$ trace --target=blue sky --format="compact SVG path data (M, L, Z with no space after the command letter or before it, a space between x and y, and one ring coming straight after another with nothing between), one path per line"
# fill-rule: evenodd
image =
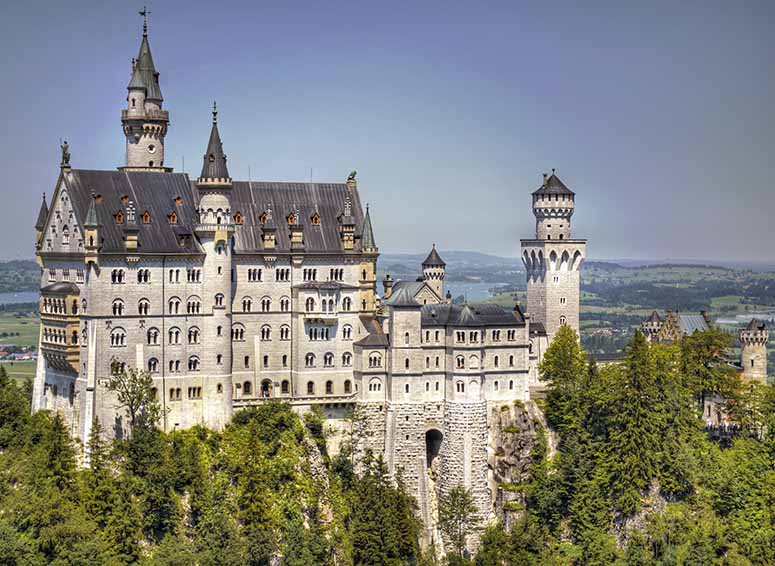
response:
M520 237L529 237L534 229L529 196L552 166L577 195L574 236L588 238L591 258L686 258L775 260L773 240L775 95L775 40L770 28L775 18L775 3L763 1L581 2L196 2L168 0L150 3L150 41L172 123L166 145L166 164L198 174L208 135L212 100L218 99L220 128L233 177L267 180L310 180L341 181L356 168L363 200L370 202L378 244L384 252L424 252L434 241L443 249L464 249L516 256ZM73 167L110 169L122 164L124 152L119 116L141 35L140 2L44 2L33 0L5 5L0 30L4 134L0 140L3 207L0 235L1 257L32 257L33 227L42 191L50 194L57 176L60 136L70 141Z

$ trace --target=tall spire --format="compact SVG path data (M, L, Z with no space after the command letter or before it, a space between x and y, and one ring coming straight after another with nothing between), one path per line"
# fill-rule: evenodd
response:
M144 16L143 35L138 55L133 64L133 74L127 89L145 89L145 98L148 100L161 102L163 99L159 83L159 74L155 68L148 40L147 25L147 15L150 13L144 8L139 14Z
M210 136L206 153L204 156L203 167L200 176L200 181L215 181L222 180L230 183L231 181L227 167L226 160L226 156L223 151L223 148L217 125L217 115L218 113L216 104L214 101L212 114L213 120Z
M46 200L46 196L43 192L43 197L36 224L36 230L41 231L45 228L45 224L48 214L48 208Z
M375 249L377 248L374 237L371 219L370 216L369 206L367 203L366 211L361 239L361 249Z
M92 192L90 205L88 210L86 216L84 223L84 228L97 228L99 224L98 223L95 205L96 201L96 196Z

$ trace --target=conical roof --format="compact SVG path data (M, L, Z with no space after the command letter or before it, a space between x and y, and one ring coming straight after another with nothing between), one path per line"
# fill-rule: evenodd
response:
M92 194L92 198L89 206L84 223L84 228L97 228L99 224L97 219L96 208L96 200Z
M568 188L559 178L555 173L553 168L551 176L545 179L544 184L532 194L541 194L574 195L575 193Z
M659 315L656 310L654 310L647 320L647 322L653 323L657 323L662 321Z
M370 217L369 206L367 205L362 234L361 241L361 248L377 248L374 237L373 232L372 223Z
M230 179L226 163L226 157L224 153L222 144L217 125L217 111L215 103L213 106L213 123L206 153L204 159L202 171L200 175L200 179Z
M145 29L131 79L127 89L146 89L146 100L164 101L159 84L159 75L155 68L148 40L147 32Z
M48 214L48 208L46 200L45 194L44 192L36 224L36 230L41 231L44 229Z
M427 257L422 264L423 267L444 267L446 264L441 258L436 249L435 245L434 243L432 249Z
M765 323L754 318L749 323L746 328L747 331L751 331L764 330L766 327Z

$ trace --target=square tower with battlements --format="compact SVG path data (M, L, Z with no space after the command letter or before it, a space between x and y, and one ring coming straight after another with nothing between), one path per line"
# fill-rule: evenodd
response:
M542 186L532 194L533 212L536 218L536 229L535 238L521 240L522 259L526 269L527 283L527 310L534 323L539 323L543 326L550 341L562 325L567 324L579 333L580 271L586 256L586 240L571 238L571 219L575 206L575 194L559 178L553 170L551 176L545 174Z

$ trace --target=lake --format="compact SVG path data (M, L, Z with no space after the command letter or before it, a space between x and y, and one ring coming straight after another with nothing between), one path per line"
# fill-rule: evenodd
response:
M0 293L0 305L5 304L32 303L37 303L39 299L39 292L29 291L28 292L6 293Z

